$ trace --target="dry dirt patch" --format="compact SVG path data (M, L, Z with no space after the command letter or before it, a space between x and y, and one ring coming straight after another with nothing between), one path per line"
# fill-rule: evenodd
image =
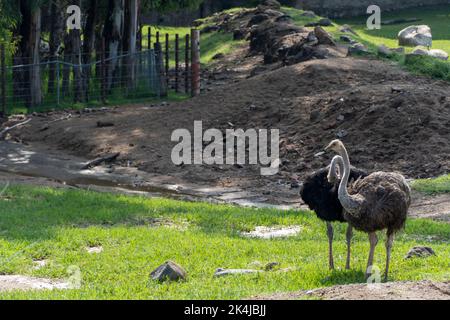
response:
M19 275L0 275L0 292L4 291L25 290L42 290L65 289L69 289L71 285L67 282L52 279L38 278L31 277Z
M309 291L305 291L289 293L280 293L272 295L255 297L255 299L262 300L285 300L315 298L327 300L450 300L450 282L443 282L421 281L419 282L394 282L370 285L364 284L341 285L328 288L316 289Z

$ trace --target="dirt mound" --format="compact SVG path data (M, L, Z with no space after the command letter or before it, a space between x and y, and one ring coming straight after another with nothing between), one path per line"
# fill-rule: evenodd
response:
M430 281L421 281L419 282L397 282L378 284L358 284L334 286L329 288L317 289L306 292L289 293L258 297L254 298L260 300L288 300L312 297L328 300L450 300L450 282L439 283Z
M317 156L329 141L339 136L348 147L353 165L370 170L400 171L409 178L436 176L450 171L450 107L450 84L412 75L384 62L349 58L316 60L283 68L234 83L221 86L198 97L187 101L158 106L142 105L109 109L98 112L84 112L62 121L50 122L63 117L61 113L33 117L32 122L14 132L16 139L94 159L102 154L121 152L118 164L135 166L147 172L181 178L187 181L254 189L269 198L298 197L296 189L291 190L292 181L300 179L310 172L328 164L330 156ZM175 144L170 140L173 130L183 128L193 131L194 120L203 120L203 128L232 129L268 128L279 129L281 141L280 154L282 165L278 175L266 177L260 177L259 166L203 165L175 166L171 161L171 151ZM97 128L97 121L112 122L114 127Z

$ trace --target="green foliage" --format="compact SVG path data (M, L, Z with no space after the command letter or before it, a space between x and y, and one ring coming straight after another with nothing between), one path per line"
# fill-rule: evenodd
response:
M364 271L368 249L367 234L357 232L353 241L352 270L346 271L341 268L345 265L345 224L336 224L335 263L340 269L333 272L328 270L327 238L324 224L308 211L279 211L267 209L253 209L224 205L116 195L73 190L36 187L12 186L0 199L1 212L0 223L0 273L67 279L69 266L80 267L82 279L81 289L58 291L1 292L0 299L239 299L267 293L304 290L341 284L364 282ZM449 278L450 248L450 230L447 224L427 220L408 220L405 231L398 235L394 246L390 277L390 281L407 281L427 279L441 281ZM252 230L256 226L270 226L275 225L301 225L301 233L293 238L271 240L249 239L241 237L239 232ZM149 280L149 273L166 260L174 260L186 269L188 277L186 282L162 284ZM217 268L254 268L274 261L281 263L281 268L293 268L288 272L270 272L214 279L213 274ZM431 245L438 255L425 259L403 259L404 255L415 245ZM375 260L382 270L385 257L383 245L378 245ZM88 254L86 246L103 246L103 253ZM36 269L33 261L37 259L45 259L49 263L41 269Z
M431 179L423 179L415 180L412 185L413 189L418 191L427 193L431 194L442 193L450 193L450 175L444 175L442 176L437 178Z

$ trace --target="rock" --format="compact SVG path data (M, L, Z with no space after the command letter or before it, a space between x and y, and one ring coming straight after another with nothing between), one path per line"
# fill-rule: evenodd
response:
M207 26L200 30L200 33L204 34L214 32L216 32L220 30L220 27L216 25L211 25L213 26Z
M405 52L405 48L401 47L397 47L399 48L391 48L390 50L395 53L402 54L406 53Z
M248 26L249 27L260 24L261 23L267 20L269 20L269 15L264 13L254 15L249 21Z
M378 46L377 51L379 55L384 56L388 56L392 55L392 53L391 49L390 49L383 44L382 44Z
M314 122L319 119L320 115L320 111L318 110L313 110L310 115L310 121Z
M276 23L292 23L293 21L291 16L287 15L284 15L277 17L275 20Z
M428 54L428 50L426 48L420 47L416 47L412 52L411 54L414 55L420 55L427 56Z
M226 269L221 268L217 269L214 275L214 277L221 277L231 275L251 274L262 272L264 272L262 270L246 269Z
M341 139L347 136L348 134L349 133L345 130L339 130L336 134L337 137Z
M281 5L278 1L274 0L264 0L258 7L259 10L263 10L270 9L277 10L281 9Z
M330 19L326 18L323 18L318 21L319 26L323 26L325 27L330 26L332 25L332 21Z
M216 54L211 58L214 60L216 60L224 58L226 56L222 53L218 53Z
M246 38L246 36L247 32L245 30L241 29L236 29L235 31L234 29L233 36L233 40L242 40Z
M281 264L278 262L271 262L267 264L266 264L264 268L265 271L272 271L279 267Z
M442 50L438 49L427 50L427 48L418 46L414 49L411 54L408 54L407 57L408 58L411 56L418 56L416 55L423 56L428 56L439 59L444 60L448 60L449 56L448 53Z
M429 50L428 55L435 58L443 60L448 60L449 56L450 55L446 52L440 49L431 49L433 50Z
M300 187L300 185L298 181L292 181L290 186L292 190L293 189L296 189Z
M405 257L405 259L409 259L415 257L428 257L434 255L436 255L433 249L429 247L415 246L417 247L414 247L409 251Z
M172 281L185 280L187 275L185 270L174 262L170 261L167 261L152 272L151 273L150 275L153 280L156 280L161 282L169 280Z
M303 17L314 18L316 17L316 14L312 11L305 11L299 16Z
M432 47L432 37L431 28L426 25L419 25L417 26L410 26L400 31L398 35L399 45L402 46L421 46Z
M360 43L355 43L350 46L348 50L348 55L350 56L355 55L368 54L369 52L367 48L367 47Z
M354 40L349 36L345 35L341 35L340 38L341 41L348 43L352 43Z
M345 33L350 33L354 35L358 35L357 34L349 25L345 24L346 25L341 26L339 29L340 32Z
M335 46L336 44L331 35L321 27L319 26L314 28L314 33L318 40L319 44Z
M345 120L345 116L343 115L339 115L337 118L337 120L341 122Z

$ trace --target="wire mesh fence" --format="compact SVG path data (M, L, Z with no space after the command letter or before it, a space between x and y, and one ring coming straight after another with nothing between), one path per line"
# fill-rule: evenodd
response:
M38 63L31 57L24 57L12 55L4 56L4 45L0 44L1 56L0 67L0 116L22 111L32 111L47 108L71 108L77 103L90 105L112 103L124 103L131 101L151 99L165 97L171 92L196 95L190 90L200 82L193 80L195 66L200 63L192 60L196 55L191 52L192 48L196 49L199 45L193 45L190 36L168 35L160 38L166 40L161 42L159 36L153 38L149 29L147 50L142 44L142 36L138 52L132 53L118 51L114 54L107 51L103 43L101 51L86 54L65 52L59 55L40 54ZM152 40L156 41L152 46Z

